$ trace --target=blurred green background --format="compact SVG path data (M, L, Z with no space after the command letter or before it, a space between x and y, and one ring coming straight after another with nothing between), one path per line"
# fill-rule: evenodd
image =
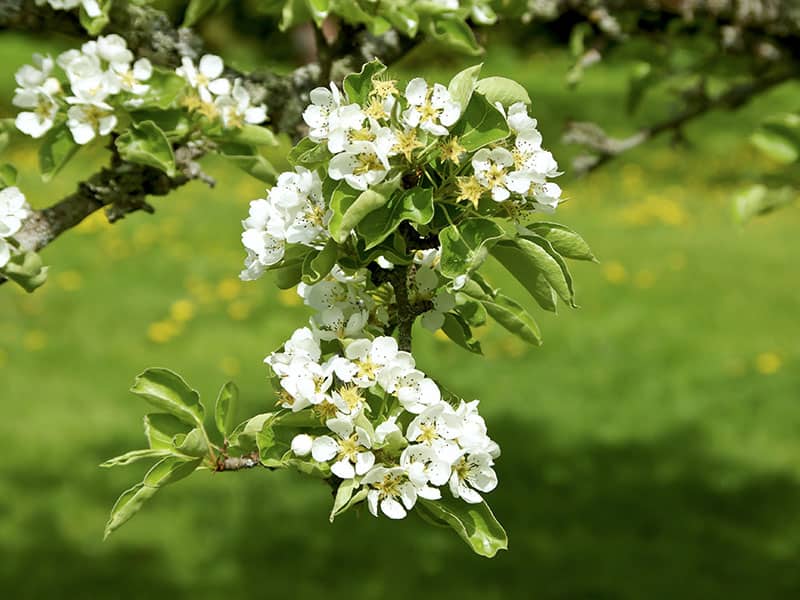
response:
M0 441L0 589L4 598L285 597L368 598L800 598L800 348L798 340L800 213L788 209L740 228L730 219L730 196L759 169L767 166L745 139L766 112L796 108L799 87L786 85L735 114L714 114L687 129L692 146L675 149L662 139L580 181L562 178L567 201L555 217L586 237L602 263L574 265L581 310L562 309L557 318L534 309L545 336L545 346L530 349L493 326L481 334L487 358L475 357L419 329L415 348L421 367L467 398L479 398L492 435L504 450L497 467L501 484L487 499L509 533L510 549L492 561L473 556L455 535L412 518L399 523L352 512L328 525L330 492L323 484L295 474L260 471L199 475L166 490L106 543L101 540L105 519L117 495L142 477L144 464L105 472L96 466L105 459L143 444L140 420L146 406L125 391L134 376L147 366L167 366L180 372L211 403L221 383L233 377L243 390L242 418L265 410L274 403L262 359L308 318L294 293L277 291L268 279L246 284L237 279L243 256L238 234L249 201L264 194L261 183L213 158L206 165L219 182L214 191L197 182L156 203L156 215L134 214L111 228L98 214L43 251L51 267L49 283L30 297L8 285L0 289ZM621 134L669 108L656 96L634 120L623 114L626 66L599 65L572 92L563 85L570 58L557 49L505 43L501 32L488 45L484 73L516 77L528 87L545 140L565 169L572 151L559 143L566 119L595 119ZM71 191L79 179L104 163L102 147L85 150L53 184L40 182L33 145L23 143L4 156L20 168L20 186L34 206L44 207ZM38 50L64 47L64 40L26 39L3 32L0 116L9 116L14 70ZM420 74L445 80L472 61L422 49L403 62L396 72L404 78ZM516 286L496 269L489 269L492 282L507 290ZM245 63L258 59L234 46L230 53Z

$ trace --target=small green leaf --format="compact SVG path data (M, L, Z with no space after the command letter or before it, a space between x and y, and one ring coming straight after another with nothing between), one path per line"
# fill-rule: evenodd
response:
M482 67L482 63L465 69L460 72L452 78L448 86L448 90L453 100L459 103L463 110L468 105L476 86L480 72Z
M238 404L239 394L238 388L234 382L229 381L223 385L219 392L215 405L215 423L219 432L226 437L232 430L234 422L236 409Z
M764 123L751 137L751 142L761 151L775 161L785 164L797 162L800 158L800 115L792 114L774 116Z
M441 248L440 270L445 277L454 278L459 275L465 274L478 268L485 259L490 245L505 236L502 229L491 220L483 218L470 218L463 221L458 225L450 225L439 233Z
M505 117L481 94L473 94L460 119L453 129L453 135L458 136L461 144L467 151L471 152L489 144L505 139L509 134L509 129Z
M41 145L39 149L39 160L40 170L42 178L45 182L49 182L64 166L81 147L74 140L70 131L64 123L51 129L44 137Z
M177 100L183 94L186 87L186 81L172 70L169 70L155 66L151 76L146 82L149 87L145 93L137 97L137 112L141 109L156 109L160 110L175 109L178 104ZM187 113L184 109L180 109L180 113L185 117ZM166 131L166 127L162 126L158 119L153 119Z
M176 451L181 454L190 457L202 458L208 454L209 448L203 431L199 428L194 428L187 435L179 434L174 441Z
M43 266L40 256L35 252L32 251L13 255L9 261L0 271L5 277L19 285L28 292L32 292L39 287L44 284L47 278L49 267Z
M457 51L472 55L478 55L483 51L476 39L473 30L462 20L456 17L440 17L426 22L428 35L434 40Z
M372 80L386 71L386 67L378 59L374 59L364 65L359 73L352 73L346 76L343 83L343 88L350 103L365 104L372 89Z
M544 273L530 257L513 243L508 242L495 245L491 250L491 254L520 282L543 309L553 312L557 312L556 294Z
M350 509L354 505L364 500L367 496L368 490L362 489L356 492L360 485L360 478L352 478L354 479L343 480L337 489L332 509L329 518L331 524L336 517Z
M337 203L331 202L333 213L329 225L329 229L334 240L340 243L344 243L354 228L370 213L384 206L389 201L387 196L375 190L370 189L360 193L354 198L350 195L340 195L341 201Z
M597 261L589 246L581 236L566 226L556 223L540 221L528 225L527 228L549 241L557 253L570 259L597 262Z
M162 487L186 477L192 473L200 466L202 459L187 460L171 456L167 456L151 468L145 476L144 481L124 492L119 498L112 509L111 514L105 529L105 538L133 517L152 496Z
M533 345L541 345L541 334L538 326L532 317L520 304L508 297L498 293L489 294L475 280L467 282L458 294L467 296L480 301L490 316L508 331L516 335L525 341Z
M131 464L142 459L151 458L162 458L172 454L171 450L161 449L153 449L151 448L132 451L123 454L108 460L100 464L100 467L107 468L118 466L123 466Z
M157 124L152 121L144 121L130 125L130 129L119 136L115 142L116 146L124 160L157 168L172 178L176 173L175 160L171 144L166 135Z
M185 12L182 27L192 27L203 18L211 13L215 13L228 4L227 0L190 0Z
M185 422L202 427L203 423L204 410L197 392L189 387L187 383L177 374L170 370L162 368L151 368L146 370L135 379L130 391L146 400L155 407L171 414Z
M269 184L275 184L278 174L275 168L264 156L260 155L256 148L243 144L223 143L218 146L219 153L232 163L252 176Z
M428 513L428 516L436 521L449 526L478 554L485 557L491 558L500 550L506 550L508 546L508 539L505 531L495 517L485 500L478 504L469 504L461 500L450 497L444 497L439 500L418 499L417 506Z
M378 245L393 233L403 221L409 221L420 225L429 223L434 215L433 197L431 188L412 188L401 193L393 195L385 208L367 215L360 223L358 227L358 233L366 243L365 249L368 250Z
M188 434L192 427L171 414L163 413L150 413L144 416L144 432L149 444L150 448L154 450L172 450L174 447L173 440L177 435Z
M251 418L239 424L229 436L230 446L234 446L244 453L249 453L257 450L257 437L268 422L272 421L275 417L275 413L262 413Z
M468 323L459 315L452 313L446 313L445 320L441 329L447 336L450 339L458 345L467 350L476 354L483 354L480 342L473 337L471 329Z
M521 102L527 105L531 105L531 100L526 89L521 85L515 81L504 77L493 76L482 79L477 82L476 89L480 94L484 95L488 102L492 104L498 102L507 107L518 102Z
M545 238L538 235L525 234L513 241L527 256L543 274L548 283L552 286L561 299L572 307L576 308L572 276L565 261Z
M302 281L307 284L313 284L318 282L329 274L331 270L334 266L338 257L338 245L331 239L326 244L323 249L316 253L312 252L306 255L302 271Z

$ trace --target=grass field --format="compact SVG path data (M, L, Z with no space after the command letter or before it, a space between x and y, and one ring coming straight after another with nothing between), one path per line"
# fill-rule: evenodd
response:
M0 291L0 440L0 589L4 598L408 598L703 598L800 598L800 349L797 210L787 210L740 228L730 219L730 195L762 164L743 138L769 108L796 108L797 87L784 87L734 115L712 115L687 130L692 147L675 149L662 139L580 182L564 177L569 200L556 217L585 235L602 264L574 266L581 310L562 309L557 317L537 311L546 345L530 349L493 327L482 333L487 358L475 357L418 330L418 363L467 398L480 398L491 433L504 450L497 467L501 484L488 498L509 533L510 550L492 561L473 557L454 535L411 519L400 524L374 519L364 511L327 524L328 489L300 476L255 471L197 476L166 491L107 542L102 542L103 523L117 495L141 477L144 466L105 471L96 466L106 458L141 445L142 404L125 391L133 377L148 365L168 366L182 373L209 400L229 377L243 390L242 418L273 404L262 361L308 315L292 293L278 293L267 280L242 285L236 278L242 258L238 231L249 200L264 193L259 182L210 159L207 167L220 181L215 191L196 183L157 203L157 215L134 214L112 228L94 217L43 252L52 279L32 297L4 286ZM520 77L529 89L546 139L565 168L571 151L557 142L565 118L603 118L620 134L634 126L621 115L623 70L600 67L574 92L562 86L568 60L556 53L516 53L500 46L486 57L486 72ZM85 151L53 185L41 184L28 146L9 156L21 170L21 186L34 206L45 206L71 190L78 179L103 161L101 149ZM0 52L7 59L0 94L7 97L13 71L36 47L3 33ZM431 64L427 55L405 62L405 74L414 74L423 62L444 79L469 61ZM504 289L515 286L496 270L491 280ZM649 115L666 107L656 98Z

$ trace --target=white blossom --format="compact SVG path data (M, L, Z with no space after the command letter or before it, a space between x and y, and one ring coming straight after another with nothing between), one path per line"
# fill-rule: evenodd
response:
M17 186L12 186L0 190L0 237L5 238L15 235L21 228L23 220L29 216L31 211L30 207L27 203L25 197Z
M312 449L313 441L312 437L307 434L298 434L292 439L291 446L292 452L297 456L303 457L309 455Z
M311 452L314 459L319 462L326 462L336 459L331 466L331 473L342 479L351 479L357 475L363 475L371 469L375 462L375 456L371 451L372 439L367 430L359 426L354 425L351 420L344 418L334 418L327 421L327 427L337 434L336 438L325 435L314 439Z
M472 160L472 164L476 178L481 185L491 191L493 200L500 202L507 200L510 196L510 189L514 184L514 180L509 178L510 167L514 165L513 154L504 148L499 147L492 149L482 148L476 152Z
M415 504L417 499L416 487L409 480L406 471L400 467L393 467L389 468L379 465L371 469L363 478L361 483L368 488L367 501L370 512L377 517L379 508L382 513L392 519L403 519L407 514L407 510L411 510Z
M313 89L309 96L312 103L303 111L303 119L309 127L309 137L312 141L319 142L328 140L328 147L331 152L340 152L344 149L341 144L350 130L361 128L365 115L358 104L343 104L343 97L337 86L331 82L330 88L320 87Z
M266 120L266 108L263 104L256 106L252 105L250 94L242 83L240 79L235 79L230 95L218 96L216 103L219 109L223 125L227 128L240 128L245 124L260 124Z
M405 92L405 96L410 106L403 113L403 120L409 127L417 127L436 136L443 136L448 134L448 128L457 122L461 114L461 106L451 98L447 88L440 84L435 84L430 88L423 78L415 78L408 83Z
M219 95L226 95L230 93L231 85L228 79L221 77L224 70L223 60L218 56L210 54L203 55L196 67L191 58L184 56L182 60L182 66L176 69L176 73L187 81L191 87L195 89L203 102L210 103L214 100L212 94Z
M391 128L380 126L375 120L371 120L370 128L363 134L362 138L353 141L343 142L344 151L334 156L329 163L328 174L334 180L344 179L351 187L357 190L364 190L383 181L389 169L389 158L394 155L397 139Z
M460 498L468 503L474 504L482 502L482 498L478 492L490 492L497 486L497 477L492 467L493 461L490 454L478 452L463 456L454 464L449 483L451 492L455 498Z
M456 441L461 431L462 418L453 411L452 407L445 402L439 401L423 411L410 422L406 434L407 439L411 442L425 445L431 448L439 459L451 465L463 452Z

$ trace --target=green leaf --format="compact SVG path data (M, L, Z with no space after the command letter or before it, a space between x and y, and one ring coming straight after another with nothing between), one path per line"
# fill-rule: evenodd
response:
M446 313L445 320L441 329L447 336L450 339L463 348L476 354L482 354L482 349L479 341L474 338L469 324L459 315L452 313Z
M223 385L219 392L215 405L215 423L218 430L223 436L227 436L232 430L234 423L236 409L238 404L239 394L238 388L234 382L229 381Z
M346 76L343 83L343 88L350 102L365 105L372 89L372 80L386 71L386 67L378 59L374 59L364 65L359 73L352 73Z
M291 149L287 157L288 161L295 166L305 166L306 168L313 169L329 161L331 155L327 149L326 143L317 143L306 137L301 140Z
M439 232L439 238L441 246L441 254L440 269L442 274L451 279L474 270L485 260L488 252L487 247L505 235L502 229L491 220L483 218L470 218L463 221L458 225L451 225Z
M410 38L416 37L418 30L420 21L420 17L415 8L411 6L395 5L392 9L388 11L383 15L390 23L394 28L404 35Z
M473 94L459 121L453 129L453 135L458 136L461 144L467 151L472 152L484 146L503 140L509 135L509 129L505 118L482 94Z
M317 27L320 27L325 19L329 15L330 4L329 0L306 0L309 11Z
M202 459L187 460L176 457L166 457L152 467L145 476L144 481L131 488L123 493L112 508L110 517L106 525L104 538L106 538L113 532L134 516L142 507L160 488L186 477L192 473L200 466Z
M756 216L764 215L797 201L798 197L798 191L790 186L774 189L768 188L763 185L754 185L740 192L734 199L734 216L739 223L744 223Z
M40 256L35 252L30 251L12 256L8 263L0 270L3 276L16 283L28 292L32 292L39 287L44 284L47 278L49 267L43 266Z
M553 312L557 311L556 293L544 273L530 258L527 254L514 244L509 242L495 245L490 252L526 289L543 309Z
M234 446L240 449L244 453L249 453L257 450L257 437L267 423L275 419L275 413L262 413L251 418L241 423L236 428L229 436L230 446Z
M311 17L309 6L306 0L287 0L283 7L281 14L281 19L279 25L280 31L286 31L294 26L308 21Z
M151 77L147 80L148 90L142 95L137 97L137 112L141 109L155 109L164 110L176 108L178 98L183 94L186 87L186 81L172 70L168 70L160 67L154 67ZM181 114L186 117L185 109L180 109ZM152 119L161 125L158 119Z
M176 436L188 434L192 427L171 414L163 413L150 413L144 416L144 432L149 444L150 448L154 450L171 450L175 447L173 441Z
M100 467L107 468L118 466L124 466L146 458L162 458L172 454L171 450L163 449L144 449L132 451L123 454L108 460L100 464Z
M306 255L302 270L302 281L307 284L313 284L318 282L329 274L335 264L338 257L338 245L332 240L328 240L325 246L317 253L311 252Z
M236 144L240 144L252 146L274 146L278 145L278 141L273 132L265 126L250 124L246 124L239 128L224 129L221 133L209 134L212 139L226 141Z
M418 224L428 224L434 216L433 194L431 188L412 188L394 196L390 199L385 209L373 212L364 218L358 226L358 232L366 243L365 249L368 250L378 245L393 233L403 221L408 221Z
M479 93L484 95L490 104L498 102L507 107L518 102L522 102L527 105L531 105L531 100L526 89L521 85L515 81L504 77L493 76L482 79L477 82L476 89Z
M8 147L10 141L11 133L16 130L15 120L11 118L4 119L0 119L0 153Z
M358 490L360 483L360 478L352 478L354 479L343 480L337 489L332 509L329 517L330 523L334 522L335 517L342 514L360 502L366 499L368 493L367 489Z
M751 142L760 150L775 161L786 164L797 162L800 158L800 115L792 114L786 114L773 117L763 124L759 130L751 136Z
M91 36L97 36L105 27L109 22L109 14L112 0L98 0L98 4L100 11L98 15L90 16L82 4L79 13L79 19L80 23Z
M200 458L204 457L208 454L209 448L203 431L199 428L194 428L187 435L179 434L174 441L177 452L188 457L193 457Z
M143 121L131 125L130 129L119 136L115 142L116 146L124 160L157 168L172 178L176 173L175 160L172 147L165 133L152 121Z
M533 345L541 345L541 334L538 326L532 317L520 304L508 297L498 293L488 294L475 280L466 283L458 293L480 301L490 316L508 331L516 335L525 341Z
M556 252L562 256L575 260L580 260L598 262L589 246L581 236L566 226L556 223L540 221L528 225L527 228L549 241Z
M49 182L64 166L81 147L74 140L70 131L65 124L61 125L53 128L43 137L42 143L39 149L39 162L42 178L45 182Z
M562 300L572 307L576 308L572 276L565 261L555 250L548 240L538 235L525 234L513 241L533 262L542 273L547 281L553 288Z
M472 30L465 22L455 17L445 17L433 19L427 22L427 31L430 37L440 43L460 52L471 55L478 55L482 52L482 48L478 43Z
M343 243L349 236L352 230L371 212L385 205L393 189L399 186L399 179L390 181L366 191L360 192L352 188L342 180L324 179L323 184L323 195L329 199L332 214L328 227L333 239L339 243Z
M429 517L452 528L477 554L490 558L496 555L499 550L506 550L508 546L508 539L505 531L495 517L485 500L478 504L469 504L461 500L450 497L444 497L439 500L418 499L417 506L428 513Z
M14 186L16 183L18 173L16 168L12 165L7 163L5 164L0 164L0 188L5 187Z
M162 368L151 368L146 370L135 379L130 391L144 399L155 407L171 414L185 422L203 427L204 410L199 398L199 394L194 390L177 374L170 370Z
M185 138L192 130L192 124L186 112L181 109L152 109L140 110L129 113L133 122L138 124L145 121L152 121L164 132L168 139L173 140L180 140Z
M448 90L453 100L459 103L463 110L468 105L476 86L480 72L482 67L482 63L465 69L460 72L452 78L448 86Z
M227 143L223 143L218 146L219 153L232 163L252 176L269 184L273 184L277 181L278 174L273 165L253 147L241 144Z

